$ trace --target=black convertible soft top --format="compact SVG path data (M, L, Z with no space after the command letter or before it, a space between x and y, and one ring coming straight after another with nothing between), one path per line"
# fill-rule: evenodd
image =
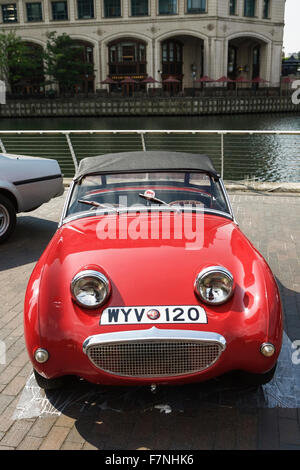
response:
M122 173L138 172L171 171L202 171L208 173L217 178L220 178L208 156L199 154L165 151L137 151L135 152L112 153L93 157L89 157L81 160L77 171L75 175L75 180L79 180L82 176L97 174Z

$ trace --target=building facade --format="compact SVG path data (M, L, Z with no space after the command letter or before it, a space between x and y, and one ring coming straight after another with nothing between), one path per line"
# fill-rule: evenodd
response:
M35 49L45 47L48 32L66 33L77 43L83 45L85 60L94 65L94 76L85 77L85 86L90 92L102 87L100 83L108 76L115 80L129 76L139 81L150 75L159 81L171 75L178 79L182 88L192 88L194 80L206 75L213 79L217 79L224 75L233 78L243 77L250 80L259 76L268 81L269 86L279 86L280 81L283 37L285 0L37 0L0 0L0 31L15 30L20 37Z

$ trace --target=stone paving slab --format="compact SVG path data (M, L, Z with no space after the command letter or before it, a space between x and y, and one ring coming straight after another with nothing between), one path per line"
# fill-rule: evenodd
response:
M300 449L300 424L299 417L300 387L296 378L300 375L296 365L293 371L293 381L286 375L284 392L290 400L280 402L276 396L272 404L265 390L256 391L239 387L232 389L230 383L219 381L209 384L159 388L155 394L142 387L124 388L120 387L104 388L81 382L72 388L46 394L37 387L32 376L32 369L28 359L23 336L23 304L26 285L34 266L56 229L64 201L64 196L49 202L32 213L19 215L17 228L12 238L4 245L0 245L0 339L6 343L6 364L0 363L0 450L23 449L106 450L129 449ZM230 196L237 219L243 231L266 258L278 281L285 312L285 327L286 349L290 347L291 342L300 338L300 197L294 194L273 194L241 193L233 192ZM290 360L286 354L281 362L280 379L290 372Z

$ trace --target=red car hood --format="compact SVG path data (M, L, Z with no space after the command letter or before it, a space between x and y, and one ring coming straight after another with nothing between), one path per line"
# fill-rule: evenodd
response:
M235 281L235 293L231 300L222 306L217 307L219 313L230 310L241 311L249 308L260 299L260 306L268 310L265 304L266 274L271 277L268 282L272 282L272 276L264 260L238 228L231 220L216 215L189 214L185 216L195 225L202 218L202 226L199 225L202 235L198 244L193 244L186 235L177 240L172 233L170 238L162 230L156 235L157 239L120 239L119 235L124 236L122 231L114 233L113 227L107 234L111 235L105 239L104 225L120 219L117 215L88 217L67 223L58 230L47 250L47 258L42 279L42 299L50 305L61 305L69 307L71 302L70 295L70 283L74 275L87 266L97 266L109 277L112 287L112 294L105 306L186 305L202 304L194 292L194 285L197 274L206 266L224 266L232 273ZM140 219L141 224L149 222L148 214L141 214ZM160 213L160 222L170 213ZM134 217L128 216L129 223L135 221ZM171 219L176 216L173 212Z

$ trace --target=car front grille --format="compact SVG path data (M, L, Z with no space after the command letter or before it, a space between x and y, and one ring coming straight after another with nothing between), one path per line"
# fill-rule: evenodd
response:
M133 377L161 377L191 374L199 372L211 366L217 361L221 354L223 349L221 344L217 342L197 341L163 340L165 341L148 341L118 342L106 344L94 344L87 348L87 354L92 363L98 368L106 372L120 376Z

